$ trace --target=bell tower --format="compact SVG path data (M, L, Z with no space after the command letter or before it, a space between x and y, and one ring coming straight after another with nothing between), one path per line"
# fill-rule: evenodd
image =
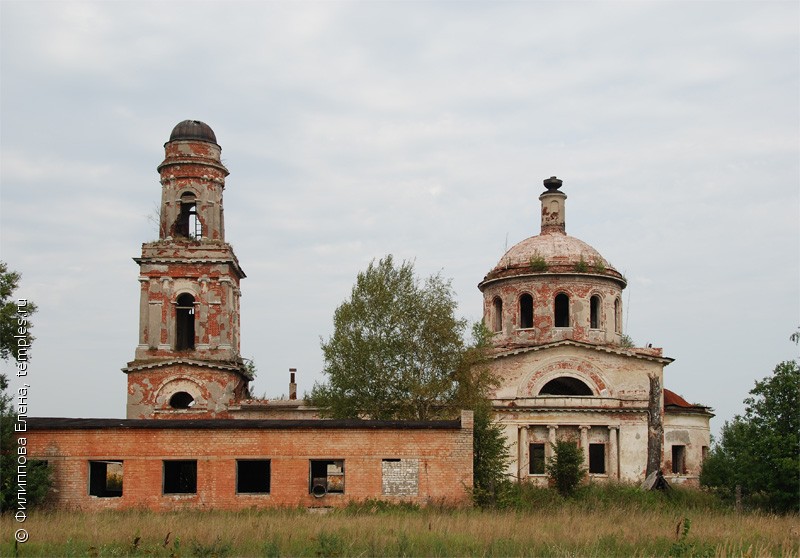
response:
M162 190L158 240L142 244L142 256L134 259L140 267L140 309L139 338L134 360L123 369L128 376L127 418L192 418L228 416L228 408L247 395L249 378L240 355L240 281L245 277L231 246L224 241L223 192L228 171L221 161L221 148L212 129L202 121L186 120L175 126L165 147L165 158L158 168Z

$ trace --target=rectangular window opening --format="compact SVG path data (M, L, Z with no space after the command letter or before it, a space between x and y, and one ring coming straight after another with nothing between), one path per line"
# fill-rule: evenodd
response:
M323 496L329 493L344 493L345 487L345 477L344 460L310 460L309 493L319 497Z
M121 497L123 493L123 461L89 461L89 494L93 496L105 498Z
M685 445L672 445L672 474L682 474L686 473L685 456Z
M529 450L529 474L534 475L541 475L545 474L545 443L531 443Z
M195 494L197 491L197 460L172 460L163 462L163 494Z
M270 460L237 460L236 465L236 492L239 494L268 494L270 491Z
M606 472L605 444L589 444L589 474L605 474Z

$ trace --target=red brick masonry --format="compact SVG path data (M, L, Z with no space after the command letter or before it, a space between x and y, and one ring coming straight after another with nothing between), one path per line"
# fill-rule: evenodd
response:
M61 508L90 510L140 508L155 510L192 509L232 509L285 506L338 506L370 498L424 504L433 502L466 503L472 483L472 413L464 411L460 420L427 422L339 420L235 420L215 419L174 421L110 419L28 418L26 433L29 459L45 459L54 472L56 505ZM316 497L311 494L311 461L330 460L343 465L343 492ZM193 493L165 494L170 459L189 462L197 474ZM268 474L268 493L262 488L250 493L237 492L238 461L261 460L259 475ZM109 463L109 472L119 470L122 461L122 491L98 495L97 483L105 484L104 463Z

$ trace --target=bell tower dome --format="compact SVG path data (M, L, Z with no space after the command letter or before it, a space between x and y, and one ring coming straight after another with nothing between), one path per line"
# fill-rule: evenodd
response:
M594 344L620 345L622 332L622 291L626 285L626 279L590 245L566 233L565 203L567 196L560 189L564 182L554 176L544 180L545 191L539 195L541 206L541 233L520 242L509 250L478 286L484 296L484 322L493 333L496 348L510 348L545 344L566 339Z
M142 244L142 256L134 259L140 267L140 307L139 340L134 359L123 371L128 374L127 418L190 418L227 416L228 408L246 395L249 378L240 355L240 280L245 277L231 246L225 242L223 211L223 192L228 171L221 161L221 148L212 129L206 123L187 119L175 126L165 147L165 158L159 166L161 197L158 240Z

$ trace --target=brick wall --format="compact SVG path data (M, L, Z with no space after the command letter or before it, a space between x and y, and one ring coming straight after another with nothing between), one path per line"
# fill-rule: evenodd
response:
M45 459L55 472L55 505L63 508L92 510L143 507L155 510L169 510L185 508L226 509L285 506L338 506L370 498L426 504L432 502L467 503L467 490L472 484L472 416L466 415L463 420L444 423L382 423L363 421L363 427L354 427L351 421L229 421L140 421L97 419L30 419L27 445L30 458ZM316 498L310 492L310 460L342 460L344 465L344 492ZM115 462L122 461L123 487L121 497L90 496L90 462ZM163 494L164 460L182 460L196 462L196 492L187 494ZM237 460L269 460L269 493L237 493ZM385 493L384 460L398 460L402 463L416 463L416 494L409 489L413 473L408 467L402 472L406 490Z

